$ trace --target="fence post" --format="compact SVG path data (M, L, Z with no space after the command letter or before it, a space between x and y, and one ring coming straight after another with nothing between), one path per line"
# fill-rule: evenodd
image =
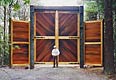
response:
M33 69L34 67L34 7L32 6L30 6L30 69Z
M84 27L83 18L83 14L84 10L83 12L83 6L80 6L79 10L80 12L80 68L84 68Z

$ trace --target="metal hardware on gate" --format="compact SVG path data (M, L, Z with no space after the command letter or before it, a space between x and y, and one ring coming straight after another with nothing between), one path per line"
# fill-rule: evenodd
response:
M37 36L34 38L43 39L46 37L42 36Z
M75 36L71 36L71 37L68 38L70 39L77 39L79 37Z

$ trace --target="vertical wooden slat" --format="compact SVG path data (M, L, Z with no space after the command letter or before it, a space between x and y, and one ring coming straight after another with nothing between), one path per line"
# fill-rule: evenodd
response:
M36 35L36 12L34 12L34 63L36 60L36 37L35 39Z
M13 54L13 21L11 21L11 67L13 64L13 56L12 58Z
M59 34L59 24L58 15L58 11L56 11L55 18L55 44L58 49L59 47L59 42L58 38Z
M28 47L29 45L28 49L29 53L28 51L28 57L29 55L28 59L28 61L29 59L28 64L30 64L30 22L29 23L29 27L28 25L29 29L28 27L29 33L28 31L29 36L28 34L29 42Z
M77 31L78 35L77 35L79 38L77 40L78 44L77 45L78 49L77 47L78 54L77 55L79 64L80 63L80 13L78 13L77 16L77 27L78 31L77 29L78 33Z
M103 66L103 21L101 21L101 63Z

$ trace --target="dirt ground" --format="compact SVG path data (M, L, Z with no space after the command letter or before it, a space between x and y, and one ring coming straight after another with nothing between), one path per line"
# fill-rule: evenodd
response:
M29 70L31 69L19 68L15 68L9 69L8 67L4 67L0 68L0 80L112 80L116 80L116 78L112 79L111 79L112 77L113 76L104 75L102 71L102 68L101 67L93 68L80 69L79 66L67 66L69 67L65 66L60 66L57 68L53 68L50 66L46 67L37 67L33 69Z

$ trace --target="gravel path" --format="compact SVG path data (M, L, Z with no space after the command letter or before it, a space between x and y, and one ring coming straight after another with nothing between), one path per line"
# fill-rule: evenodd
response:
M57 68L47 67L38 67L40 68L36 68L32 70L28 69L14 69L4 68L0 68L0 80L108 80L106 76L102 75L98 75L94 73L89 73L84 70L79 68L80 67L61 67Z

